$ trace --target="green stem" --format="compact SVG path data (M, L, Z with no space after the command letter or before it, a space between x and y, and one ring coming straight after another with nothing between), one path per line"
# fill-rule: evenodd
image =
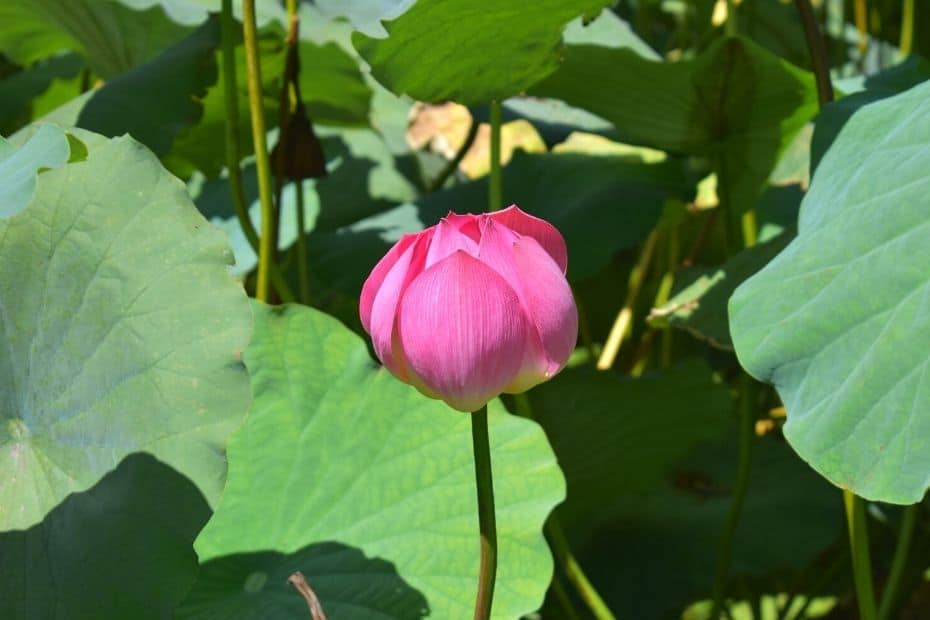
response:
M494 211L501 208L503 202L501 161L501 119L502 113L500 101L495 100L490 102L490 161L489 186L489 211Z
M666 270L661 279L653 305L654 308L662 307L669 299L678 265L680 250L679 232L677 227L673 227L669 230L667 242ZM663 330L661 347L660 364L662 368L668 368L671 364L672 339L673 335L672 329L667 327Z
M713 588L711 620L718 620L723 606L731 559L733 543L740 519L748 488L751 469L751 444L753 433L753 422L751 379L744 371L740 376L738 413L739 417L739 427L738 468L733 498L719 549Z
M256 298L261 301L267 301L269 297L269 284L270 264L274 259L274 227L271 170L265 135L265 126L262 102L262 85L257 36L254 0L243 0L243 13L244 43L246 59L251 122L257 169L259 194L261 209L261 231L256 292Z
M229 177L232 201L241 228L250 245L257 254L260 250L260 243L258 234L250 218L246 202L240 165L240 156L238 94L235 55L235 23L232 13L232 0L222 0L221 28L224 96L225 110L225 149L227 170ZM294 297L286 281L277 266L273 262L270 266L272 282L282 301L292 301Z
M565 613L568 620L582 620L575 610L573 606L570 598L558 575L554 575L552 580L551 587L562 608Z
M487 417L487 405L471 414L471 419L479 518L480 544L480 560L479 577L474 614L474 620L489 620L491 612L495 582L497 562L497 544L493 484Z
M616 358L623 340L627 333L632 322L634 307L636 303L651 262L657 239L657 231L653 230L647 238L640 253L639 257L630 274L627 297L616 318L597 362L597 369L602 370L610 369Z
M298 178L295 182L296 198L297 227L298 235L296 240L298 265L297 265L299 281L300 303L308 305L310 300L309 289L308 254L305 226L305 208L303 180Z
M919 512L919 503L904 508L897 542L893 557L890 573L880 602L878 614L879 620L888 620L892 618L906 565L916 523Z
M221 21L222 27L222 49L225 119L225 153L233 204L243 232L253 249L258 253L259 247L259 237L249 217L245 199L240 166L240 147L238 131L239 116L238 111L238 100L236 80L236 68L234 50L234 20L232 14L232 0L223 0Z
M567 578L597 620L615 620L615 617L587 577L582 568L575 558L572 552L556 514L554 512L547 521L545 530L557 562L564 571Z
M848 527L854 579L861 620L876 620L877 616L872 580L870 554L864 501L849 490L844 489L843 493Z
M914 0L903 0L902 7L901 31L899 45L899 50L902 57L906 58L911 54L913 43L915 12L915 4Z
M426 192L433 192L441 189L450 176L455 172L462 160L475 141L478 131L479 124L476 120L472 119L467 134L463 143L456 153L452 160L450 160L435 179L426 188Z
M812 67L814 71L820 108L833 100L833 92L829 69L829 59L823 37L818 26L810 0L794 0L802 23Z

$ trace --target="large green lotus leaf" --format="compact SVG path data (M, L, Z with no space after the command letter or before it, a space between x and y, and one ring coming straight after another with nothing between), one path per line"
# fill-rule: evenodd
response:
M299 305L275 309L255 304L256 331L244 358L252 376L254 403L245 425L230 439L229 478L221 504L195 544L202 563L200 582L181 618L270 618L306 618L306 611L294 602L290 615L280 611L282 599L296 596L278 576L296 569L317 578L315 586L325 609L334 609L336 618L421 618L422 602L417 596L401 597L412 605L401 610L388 588L376 598L365 590L383 585L386 561L394 564L398 576L424 596L433 618L460 618L472 615L478 567L478 526L469 417L422 396L373 363L363 341L330 316ZM535 423L508 415L494 402L489 412L499 543L499 565L494 617L514 618L538 608L551 578L552 562L540 529L551 509L564 498L564 480L543 432ZM350 546L379 561L367 566L348 556L341 560L311 551L325 541ZM242 597L243 587L253 589L250 597ZM212 601L204 600L203 590L212 592ZM280 554L270 564L266 553Z
M724 530L731 502L737 463L734 410L727 386L714 378L711 368L701 360L689 359L676 366L633 379L582 368L567 369L550 382L537 386L528 395L534 416L546 430L568 482L569 496L556 512L589 576L615 610L641 620L677 619L686 602L709 596L720 536ZM734 546L733 575L757 575L803 567L836 539L842 528L841 503L833 488L798 460L782 440L770 436L753 439L752 481ZM675 557L675 571L668 570L669 557Z
M567 532L579 561L600 593L615 610L638 620L666 620L683 617L682 610L690 603L710 596L720 542L732 505L737 467L737 437L729 433L722 439L695 447L693 454L671 465L661 483L644 492L616 497L597 514L603 521L596 527L582 523ZM798 459L782 439L771 435L753 439L750 483L734 540L728 592L734 593L752 579L764 579L769 585L789 574L802 571L845 535L841 501L835 489ZM663 411L649 412L656 420L655 442L662 442ZM614 478L635 473L604 470L601 482L610 485ZM566 470L577 466L566 462L568 457L557 451L560 463L565 463ZM674 558L674 571L669 568L670 558Z
M82 108L77 120L78 126L110 137L128 133L159 155L166 153L178 132L196 123L201 115L202 107L199 101L217 77L214 54L220 43L220 27L217 19L210 19L191 35L147 62L115 78L96 91Z
M70 153L68 140L64 132L58 127L46 124L41 126L26 142L17 148L0 136L0 219L9 217L21 211L32 198L38 173L47 168L55 168L67 163Z
M386 25L389 36L385 39L375 39L361 33L353 34L353 45L371 66L373 76L393 92L408 95L418 100L437 102L451 99L467 105L485 103L495 99L500 100L523 91L556 69L558 65L562 28L578 15L592 16L609 2L602 0L540 0L529 5L520 0L419 0L413 7Z
M87 491L72 494L45 516L42 522L27 529L0 533L0 616L7 620L42 618L67 618L71 620L160 620L168 617L195 581L198 565L192 543L210 516L210 508L192 482L172 468L145 454L132 454Z
M713 380L710 368L702 361L689 360L662 373L635 379L619 379L616 375L585 368L566 369L554 380L534 388L528 395L533 415L543 426L563 467L570 490L569 500L557 510L566 523L590 524L597 522L601 509L619 495L647 492L661 482L673 465L690 455L698 444L721 437L725 432L731 409L730 397L726 386Z
M316 4L320 12L329 19L346 18L355 29L369 36L380 38L387 37L388 33L381 21L395 19L408 10L418 0L379 0L374 2L370 0L317 0Z
M721 181L717 187L739 211L752 208L781 152L816 111L817 103L812 76L773 55L745 38L720 39L696 59L672 63L648 60L629 48L613 49L590 45L568 45L564 51L564 61L557 71L528 91L532 95L556 98L612 121L622 141L677 153L705 156L715 160Z
M603 10L597 18L589 21L582 17L577 18L566 26L563 35L564 42L569 45L580 45L589 44L612 48L629 48L645 58L656 60L660 58L659 54L640 38L635 33L628 23L611 10Z
M0 469L8 473L0 479L0 530L27 527L39 521L68 494L89 488L131 452L148 452L191 479L211 503L217 499L225 479L225 441L249 406L248 376L239 358L250 337L250 311L245 294L226 272L231 255L225 235L210 226L189 202L184 185L165 171L151 153L129 137L108 140L95 136L85 160L40 174L32 202L18 214L0 222L0 338L6 345L0 349Z
M732 350L727 312L727 303L734 290L744 281L762 268L783 249L793 237L793 233L786 232L773 239L740 252L718 268L703 268L694 280L679 291L663 305L652 310L648 319L651 325L661 328L670 326L682 329L718 348Z
M72 50L82 54L93 71L105 79L110 79L151 58L183 37L190 30L171 21L159 6L143 11L134 11L114 0L4 0L0 5L0 51L21 65L28 65L37 60L64 50Z
M900 503L919 502L930 482L930 386L930 210L926 209L930 180L930 82L893 97L864 107L852 116L822 160L801 207L797 239L762 270L736 290L730 302L731 333L741 363L753 375L776 386L789 414L784 433L798 453L830 481L869 499Z
M829 104L818 114L811 143L811 170L815 169L825 153L844 125L860 107L900 93L930 78L930 62L913 54L900 64L865 78L862 90L851 94Z

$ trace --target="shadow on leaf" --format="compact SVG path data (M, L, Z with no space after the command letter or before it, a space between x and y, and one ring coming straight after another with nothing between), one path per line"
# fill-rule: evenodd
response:
M382 559L366 557L359 549L335 542L314 543L292 554L261 552L231 555L208 561L202 565L198 582L178 610L175 617L180 620L195 620L218 618L243 620L264 618L305 620L311 616L303 599L287 580L294 571L301 571L318 598L329 620L385 618L401 620L414 620L429 616L429 608L425 596L402 579L392 563Z
M0 532L0 616L3 620L58 618L98 620L134 618L140 620L166 618L190 588L197 574L197 560L192 543L210 516L210 509L198 489L186 477L147 454L132 454L88 491L70 495L31 529Z

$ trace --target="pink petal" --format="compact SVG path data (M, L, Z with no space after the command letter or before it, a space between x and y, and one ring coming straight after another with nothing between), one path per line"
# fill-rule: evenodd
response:
M521 237L490 219L483 228L479 259L500 274L517 293L523 310L534 330L525 352L526 356L516 379L505 391L520 392L550 378L564 366L576 344L578 316L572 293L562 271L549 254L532 237Z
M359 308L361 322L366 332L371 333L370 324L372 304L387 274L397 261L416 239L419 234L409 234L403 236L374 267L362 287Z
M461 249L472 255L476 255L478 245L476 241L460 231L458 226L444 217L439 223L429 229L432 233L432 239L426 259L425 268L429 268Z
M447 215L445 219L454 226L461 232L477 243L480 239L479 220L487 215L478 216L471 214L457 214L450 211Z
M521 211L517 205L512 205L505 209L491 213L489 217L495 221L506 226L522 236L529 236L537 241L553 259L560 268L563 274L567 271L567 247L564 239L561 234L556 228L546 221Z
M402 298L398 321L400 344L411 374L411 382L429 395L438 395L453 408L463 411L475 411L499 394L512 381L522 362L528 326L519 306L517 295L500 275L465 251L458 251L420 274L410 285Z
M369 325L366 329L372 337L372 342L376 355L389 370L404 381L408 381L406 370L402 363L396 363L393 353L396 339L394 332L398 303L410 283L423 270L430 239L430 235L421 233L410 243L385 274L371 304Z

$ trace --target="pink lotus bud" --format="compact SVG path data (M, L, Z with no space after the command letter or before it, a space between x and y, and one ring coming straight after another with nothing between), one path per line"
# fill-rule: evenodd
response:
M429 397L441 399L456 409L468 412L477 410L501 392L520 393L552 377L563 368L576 344L578 317L571 290L566 280L567 250L561 234L550 223L527 214L514 205L502 211L479 215L450 213L435 226L400 239L372 270L361 291L360 320L371 337L376 355L393 374Z

